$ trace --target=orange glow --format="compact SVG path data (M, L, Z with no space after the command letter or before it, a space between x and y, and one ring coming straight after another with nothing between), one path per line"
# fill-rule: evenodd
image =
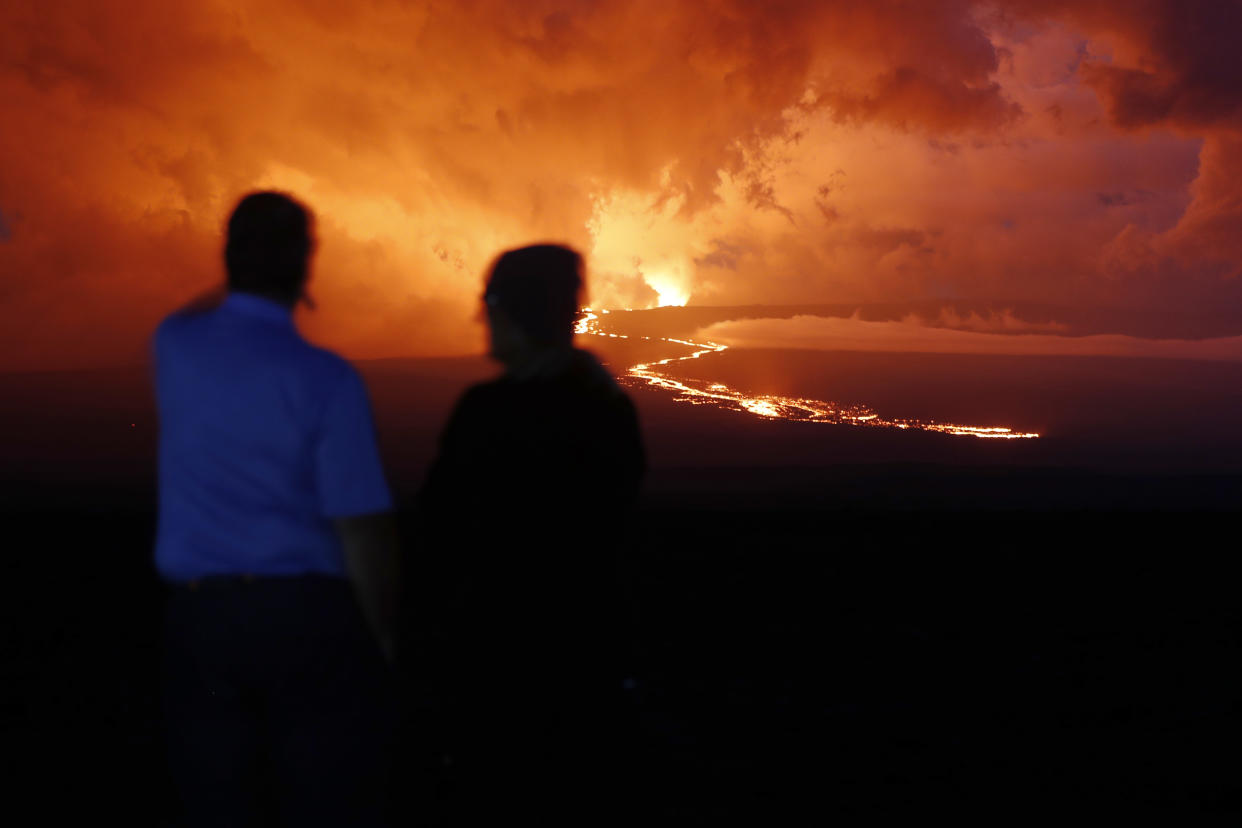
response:
M656 305L660 307L677 306L685 306L689 298L688 292L659 273L646 277L647 283L656 291L657 295Z
M728 346L712 342L701 343L683 339L660 337L660 341L692 350L679 356L671 356L652 363L640 363L629 367L623 377L673 392L675 400L696 405L711 405L731 410L743 411L768 419L921 430L986 439L1035 439L1041 435L1034 432L1023 432L1000 426L978 426L897 418L883 418L866 406L857 404L845 405L825 401L769 395L748 395L722 384L676 379L654 367L725 351ZM575 329L576 333L582 335L627 339L629 336L603 331L599 325L600 315L585 310Z
M1190 319L1175 336L1197 340L1195 313L1242 316L1242 132L1242 71L1235 3L1126 0L860 3L799 0L774 5L719 0L502 2L254 3L62 0L0 4L0 275L0 370L131 363L146 358L146 340L162 316L221 282L221 229L237 199L259 186L287 189L315 211L318 246L310 289L320 309L298 321L310 337L352 359L475 352L478 283L499 251L536 241L569 243L586 257L591 304L602 307L798 305L1001 299L1091 309L1120 305Z

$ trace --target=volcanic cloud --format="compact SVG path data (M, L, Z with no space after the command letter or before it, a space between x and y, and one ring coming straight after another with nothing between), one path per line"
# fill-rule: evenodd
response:
M537 240L564 240L587 253L594 305L821 303L988 297L1075 305L1242 311L1242 57L1240 4L1165 0L954 2L527 2L133 2L121 5L66 1L5 3L0 15L0 368L31 368L139 360L159 316L221 281L221 226L236 199L257 186L287 189L316 210L319 247L312 290L321 308L302 321L313 336L355 357L469 352L479 347L475 316L482 272L500 249Z

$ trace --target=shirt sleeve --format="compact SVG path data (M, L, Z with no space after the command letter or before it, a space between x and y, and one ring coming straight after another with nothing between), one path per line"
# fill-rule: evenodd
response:
M380 458L369 400L362 380L353 368L348 368L326 408L317 436L315 451L315 474L321 515L333 518L354 516L386 511L392 509L392 501Z

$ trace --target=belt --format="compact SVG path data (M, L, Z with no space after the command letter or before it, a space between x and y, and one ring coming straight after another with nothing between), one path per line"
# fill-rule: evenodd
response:
M236 575L218 575L206 576L179 583L177 586L194 591L254 584L260 577L249 573Z
M218 588L246 586L262 583L305 581L346 581L342 576L311 572L292 575L256 575L251 573L204 576L186 581L175 582L172 586L193 591L213 590Z

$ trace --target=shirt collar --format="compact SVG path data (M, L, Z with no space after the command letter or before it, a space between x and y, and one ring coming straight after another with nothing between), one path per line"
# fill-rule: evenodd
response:
M241 313L268 321L292 325L292 310L272 300L253 294L230 291L222 305L222 309L233 312Z

